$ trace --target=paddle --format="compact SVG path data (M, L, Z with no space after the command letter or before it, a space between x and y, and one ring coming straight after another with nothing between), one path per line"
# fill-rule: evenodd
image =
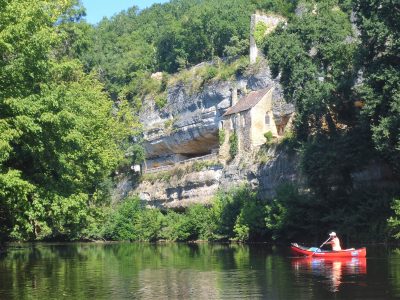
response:
M319 246L319 248L312 253L311 256L313 256L319 249L320 251L321 246L322 248L324 244L328 242L331 238L331 236L329 236L329 238Z

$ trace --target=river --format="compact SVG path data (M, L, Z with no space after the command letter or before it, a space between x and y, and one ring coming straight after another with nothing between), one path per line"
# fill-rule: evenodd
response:
M400 299L400 250L386 248L382 246L367 247L367 259L353 258L345 260L330 260L292 258L286 247L278 248L262 244L255 245L193 244L184 244L170 243L165 244L127 243L72 243L70 244L31 244L11 245L7 252L0 256L0 299L187 299L380 299Z

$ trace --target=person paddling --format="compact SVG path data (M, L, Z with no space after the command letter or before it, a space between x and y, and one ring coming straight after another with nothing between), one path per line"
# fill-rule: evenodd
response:
M331 232L329 235L331 239L330 241L325 244L330 244L332 246L332 250L334 251L338 251L342 250L340 243L340 241L338 237L337 237L335 232Z

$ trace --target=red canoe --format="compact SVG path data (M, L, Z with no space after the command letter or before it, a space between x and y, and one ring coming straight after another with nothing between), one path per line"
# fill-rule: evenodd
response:
M294 255L299 256L325 257L327 258L330 257L334 258L335 257L366 257L366 249L365 247L357 249L352 248L350 249L346 249L338 251L321 251L315 252L315 250L310 250L310 248L300 246L292 242L291 246L291 250Z

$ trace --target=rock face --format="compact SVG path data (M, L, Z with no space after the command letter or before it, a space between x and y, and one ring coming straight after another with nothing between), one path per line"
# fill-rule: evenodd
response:
M132 192L139 195L142 201L149 207L156 207L164 209L170 208L178 210L183 209L195 203L206 205L212 203L213 198L219 190L226 191L245 184L258 189L260 198L272 197L278 185L284 182L298 182L300 179L297 173L297 160L296 156L291 156L284 152L276 151L275 147L268 150L269 160L265 163L260 163L256 157L244 157L236 159L228 165L223 166L216 164L215 166L205 167L202 170L189 172L183 175L162 176L158 179L149 180L145 180L136 187ZM179 173L169 170L170 174Z
M276 86L274 96L277 103L281 103L281 90L278 83L272 79L268 67L264 66L254 74L240 77L232 81L219 81L203 86L197 93L190 93L188 87L183 84L178 84L168 89L166 106L159 110L151 99L146 99L144 108L140 116L140 120L144 125L144 144L147 155L147 168L168 164L185 159L212 153L218 148L218 133L219 123L224 113L232 104L233 99L232 92L237 92L239 97L252 90L258 90L272 85ZM281 109L294 110L292 105L275 105L274 109L278 114Z
M266 164L260 164L253 154L238 155L234 160L227 163L223 161L218 161L217 154L219 146L218 133L222 116L233 103L251 91L255 91L272 86L276 86L272 97L273 105L273 113L278 116L294 110L293 106L282 102L281 90L277 81L272 79L269 68L263 64L259 70L248 75L244 75L231 81L213 81L194 92L186 85L179 83L169 88L167 92L167 104L161 109L157 108L154 100L149 97L144 102L144 108L140 116L140 120L144 126L144 144L147 156L144 180L134 188L133 181L128 178L121 178L114 194L114 202L129 194L137 194L147 206L152 207L182 209L194 203L209 204L218 190L229 190L242 184L249 184L253 187L258 187L262 196L273 196L276 186L284 180L296 180L295 164L282 154L277 154L274 149L268 154L270 158ZM197 161L188 164L186 159L200 157L207 154L211 154L214 164L209 161L202 168L192 168ZM168 170L157 169L154 173L156 167L165 168L169 166Z
M222 168L218 167L213 168L201 171L189 173L181 178L175 176L168 180L158 180L154 182L146 181L140 184L136 191L143 202L149 207L169 208L178 209L182 209L192 204L201 204L206 205L211 203L213 197L219 189L221 177L223 172Z

